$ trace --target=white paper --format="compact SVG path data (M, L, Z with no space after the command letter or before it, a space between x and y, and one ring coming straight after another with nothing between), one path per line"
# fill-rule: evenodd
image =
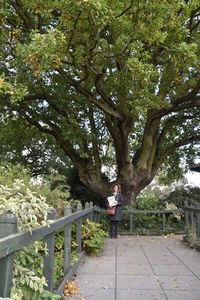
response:
M109 196L111 197L107 197L107 199L109 203L110 206L114 206L117 205L117 201L115 200L115 196Z

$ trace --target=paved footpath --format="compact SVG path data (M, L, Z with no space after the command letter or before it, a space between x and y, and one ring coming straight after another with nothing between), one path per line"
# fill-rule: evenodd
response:
M106 247L102 255L96 258L88 258L81 264L76 279L77 283L76 285L80 287L79 294L72 298L76 300L82 299L87 300L159 300L200 300L200 253L191 249L182 242L182 236L170 236L166 237L162 236L157 237L135 236L122 236L117 240L111 239L107 239Z

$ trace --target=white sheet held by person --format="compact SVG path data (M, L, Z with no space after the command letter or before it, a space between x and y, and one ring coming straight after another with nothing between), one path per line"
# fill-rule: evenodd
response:
M115 196L109 196L111 197L107 197L108 202L110 207L117 205L118 202L115 200Z

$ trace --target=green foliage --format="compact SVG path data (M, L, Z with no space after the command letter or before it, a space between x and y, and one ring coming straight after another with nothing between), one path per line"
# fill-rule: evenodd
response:
M55 287L58 286L61 281L64 277L64 271L63 267L64 263L64 228L63 228L56 232L55 243L55 247L54 266L54 283ZM77 245L76 240L76 227L74 223L72 225L72 233L71 240L72 238L71 245L71 267L78 259L78 255L76 252Z
M51 204L51 199L58 200L57 206L59 205L62 199L63 203L68 198L69 194L65 186L64 191L57 188L53 190L52 193L48 182L42 184L37 182L31 182L30 171L19 165L14 166L10 164L0 164L0 213L2 213L6 210L10 210L18 216L18 227L19 231L26 230L31 230L41 225L49 226L50 221L47 221L47 214L50 209L50 205L46 202L48 196ZM46 245L43 240L41 240L21 249L22 250L16 252L14 264L13 281L13 285L11 293L11 299L14 300L29 299L46 299L48 292L44 291L45 279L43 276L43 261L44 257L47 253ZM57 265L55 269L57 273L63 275L61 271L62 269L61 265ZM61 299L51 293L51 299ZM58 181L58 176L53 179ZM56 255L57 261L59 259Z
M200 241L197 237L196 226L196 222L193 222L195 223L189 225L189 228L186 228L185 232L184 239L189 245L191 248L195 249L200 250Z
M10 210L17 215L18 221L18 228L20 231L25 230L32 230L40 225L49 226L49 222L47 220L47 214L50 208L46 202L46 198L37 193L31 189L30 174L20 166L12 167L8 165L1 165L0 182L0 212L1 214L8 210ZM15 254L12 294L11 298L14 300L18 300L22 299L23 295L27 293L33 294L36 293L42 293L45 283L46 285L45 279L41 273L39 274L37 266L41 267L40 264L42 264L40 255L37 253L40 251L45 252L45 246L40 242L33 243L34 244L24 248ZM32 266L36 263L35 268ZM21 179L16 179L18 177Z
M88 253L91 255L99 255L105 245L105 239L108 235L104 230L103 232L102 228L101 224L100 224L87 220L87 223L84 225L82 225L82 239L83 249Z
M168 179L180 178L182 171L178 166L184 156L188 164L195 156L195 147L199 142L199 103L198 99L199 81L199 19L198 11L199 1L149 1L143 0L134 2L117 0L113 1L74 1L68 0L22 1L13 5L12 0L2 0L2 7L0 11L1 46L0 57L0 101L0 139L2 139L3 159L7 158L19 160L23 153L28 158L26 149L33 150L32 157L41 153L39 145L43 145L43 162L48 155L49 144L53 158L65 156L69 157L78 170L82 181L93 190L97 190L97 182L104 189L105 179L101 171L106 165L108 176L112 174L111 165L116 171L117 178L129 186L136 186L125 175L130 167L134 179L140 186L134 188L134 193L142 189L153 177L163 164L169 175ZM11 129L20 124L18 135ZM33 133L33 143L28 143ZM17 135L22 142L18 143ZM37 162L45 168L43 163Z
M154 230L158 228L162 228L162 216L160 215L148 214L144 214L140 213L140 214L134 216L133 226L136 230L141 229L145 232L149 230ZM133 204L133 208L141 210L162 210L163 206L160 200L153 195L148 193L146 194L138 197L134 205Z
M47 214L50 208L46 202L46 199L42 196L37 194L29 189L24 185L23 181L17 180L9 187L4 185L0 185L0 196L1 194L0 203L0 212L1 214L5 212L5 210L9 210L16 214L18 218L18 226L19 230L24 230L29 229L30 231L34 228L40 225L48 226L49 222L47 220Z
M152 194L148 194L138 196L137 201L134 203L133 208L141 210L147 209L145 210L161 210L163 207L162 202Z
M24 184L29 184L31 176L30 172L28 168L24 168L21 164L18 164L14 165L10 163L1 163L0 166L0 184L2 185L6 185L8 186L13 185L16 180L23 180Z
M138 196L136 201L133 205L133 209L140 210L175 210L182 207L176 205L180 200L178 195L174 198L169 197L170 193L176 187L164 186L159 186L155 184L150 185ZM134 233L141 234L163 234L163 219L162 214L147 214L140 212L142 213L133 214L133 229ZM166 221L164 233L182 232L184 228L184 216L183 212L177 212L170 214L166 214ZM123 217L120 223L120 231L130 231L130 215L129 213L130 207L126 206L123 210ZM181 185L177 185L177 190L183 186ZM106 228L105 223L103 228Z
M199 201L200 197L200 188L198 187L192 187L185 185L181 185L183 186L178 187L173 190L167 195L163 198L163 201L166 202L175 204L178 208L183 208L184 206L184 202L187 200L189 203L194 204L194 203Z

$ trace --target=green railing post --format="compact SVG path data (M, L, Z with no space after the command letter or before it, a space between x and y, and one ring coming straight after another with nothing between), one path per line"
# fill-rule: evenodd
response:
M162 213L163 227L163 232L165 230L166 226L166 216L165 212Z
M97 223L100 223L101 214L100 211L100 207L99 206L97 207L99 211L97 213Z
M64 230L65 228L64 235L64 274L65 274L69 271L71 263L71 233L72 223L65 225ZM65 208L64 215L67 216L71 214L72 214L72 208L69 202Z
M93 220L96 224L97 220L97 214L98 214L96 210L97 208L96 204L95 206L94 204L94 215Z
M93 211L90 215L90 221L93 221L93 214L94 216ZM93 202L90 202L90 208L93 208Z
M87 214L84 218L84 222L86 225L87 219L89 219L89 216ZM88 209L90 207L88 202L86 202L85 205L85 209Z
M45 237L44 239L47 245L47 250L48 252L46 256L45 254L44 261L44 276L47 282L47 286L43 287L46 289L52 292L53 290L53 282L54 264L54 255L55 237L55 232L52 233L46 236ZM55 220L56 218L56 210L53 208L49 211L48 216L48 220Z
M14 257L14 253L0 259L0 297L10 297L10 294L12 286L12 278ZM6 212L0 216L0 238L2 238L15 233L17 232L17 216L10 211Z
M196 224L197 228L197 238L200 238L200 214L198 211L196 214L196 222L197 226ZM200 204L199 202L196 206L199 210L200 208Z
M77 218L76 225L76 237L77 247L76 251L78 254L81 253L81 231L82 219L81 216L78 220ZM78 203L77 207L77 211L81 211L82 209L82 204L80 203Z
M193 227L194 223L194 214L192 210L190 213L190 219L192 227Z
M188 234L189 226L189 221L188 210L186 209L184 210L185 228L186 234ZM187 207L188 205L188 201L186 201L188 200L184 201L184 206Z
M130 210L130 233L132 233L133 229L133 212L131 208Z

